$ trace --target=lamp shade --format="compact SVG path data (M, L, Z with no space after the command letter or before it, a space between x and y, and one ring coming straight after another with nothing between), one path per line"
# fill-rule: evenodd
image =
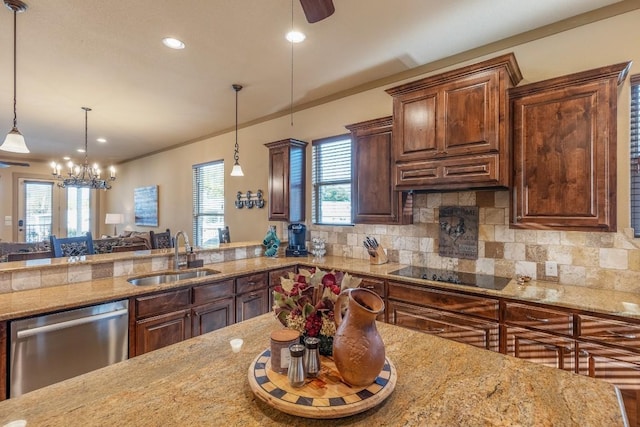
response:
M107 213L106 216L105 220L105 224L122 224L124 221L124 216L123 214L115 213Z
M117 229L116 225L124 223L124 215L119 213L107 213L105 219L105 224L109 225L112 224L114 225L114 231L113 235L117 237Z
M235 164L233 167L230 175L233 176L244 176L244 174L240 165L239 164Z
M14 127L7 135L2 145L0 146L0 150L11 152L20 153L28 153L30 152L26 145L25 140L22 134Z

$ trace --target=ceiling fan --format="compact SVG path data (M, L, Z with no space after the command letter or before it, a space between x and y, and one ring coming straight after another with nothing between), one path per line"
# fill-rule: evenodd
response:
M335 9L332 0L300 0L304 13L306 18L309 23L314 23L322 20L330 16L334 13Z
M12 166L16 166L29 167L30 165L29 163L21 162L17 162L0 160L0 168L6 168Z

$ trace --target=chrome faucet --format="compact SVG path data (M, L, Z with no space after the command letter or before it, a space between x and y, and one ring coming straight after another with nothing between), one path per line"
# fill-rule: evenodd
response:
M179 270L180 266L179 259L179 237L182 236L184 241L186 253L188 254L190 247L189 239L187 235L183 231L179 231L175 234L174 241L174 270Z

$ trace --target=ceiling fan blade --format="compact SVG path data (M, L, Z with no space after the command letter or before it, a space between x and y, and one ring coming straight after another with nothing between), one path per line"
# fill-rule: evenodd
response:
M6 161L0 160L0 168L4 168L12 166L19 166L26 167L30 167L30 163L20 162Z
M335 9L332 0L300 0L306 18L309 23L314 23L324 19L330 16L334 13Z

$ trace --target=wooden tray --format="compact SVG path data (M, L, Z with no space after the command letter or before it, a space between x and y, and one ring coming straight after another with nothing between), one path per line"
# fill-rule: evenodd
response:
M397 378L395 367L387 357L384 367L372 385L365 387L353 387L343 383L333 361L329 358L321 357L321 371L317 378L308 380L302 388L294 388L289 385L287 376L273 371L270 364L270 349L265 349L251 364L248 371L248 377L250 386L255 395L269 405L283 412L293 415L310 418L323 419L330 419L344 417L356 414L374 407L386 399L394 390Z

